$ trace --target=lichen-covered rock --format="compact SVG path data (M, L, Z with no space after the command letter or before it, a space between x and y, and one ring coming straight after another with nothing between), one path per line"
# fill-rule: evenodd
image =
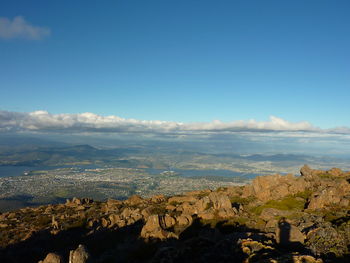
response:
M327 255L332 254L337 256L341 256L347 252L347 245L343 237L338 233L336 229L329 227L320 227L310 231L307 235L307 239L306 244L309 249L316 255Z

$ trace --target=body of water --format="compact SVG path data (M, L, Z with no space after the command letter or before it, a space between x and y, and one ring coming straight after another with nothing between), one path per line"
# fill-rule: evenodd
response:
M216 177L214 176L221 177L225 177L229 178L236 177L241 177L245 179L251 179L256 178L257 174L246 173L242 173L229 170L198 170L178 169L172 169L172 171L176 172L179 176L188 177ZM148 168L150 169L143 169L146 171L150 174L159 174L163 172L164 172L164 170L158 169L154 169Z
M172 169L178 176L187 177L201 177L212 178L216 177L227 178L227 179L237 177L247 180L252 179L257 176L257 174L245 173L241 173L233 171L227 170L198 170L176 169ZM51 170L63 168L77 168L82 170L86 169L107 168L103 167L94 165L85 165L81 166L40 166L36 167L24 166L0 166L0 177L4 177L21 176L25 175L26 172L34 171L47 170ZM153 169L149 168L144 170L150 174L159 174L165 171L162 169Z

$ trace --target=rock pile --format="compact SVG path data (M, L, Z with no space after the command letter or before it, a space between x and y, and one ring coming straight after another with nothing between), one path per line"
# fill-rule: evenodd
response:
M55 263L68 261L72 263L92 262L193 262L194 257L196 262L322 262L322 258L328 262L349 261L350 231L350 173L335 168L328 171L314 170L305 165L300 172L301 176L285 175L260 176L254 179L251 185L192 192L170 197L159 195L146 199L135 195L124 201L110 199L105 202L99 202L86 198L82 199L74 198L63 204L27 208L0 214L0 262L30 262Z

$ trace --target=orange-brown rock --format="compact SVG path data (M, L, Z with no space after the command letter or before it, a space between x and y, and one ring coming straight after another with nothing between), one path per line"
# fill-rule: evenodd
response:
M151 215L147 220L141 231L141 237L145 239L152 238L158 239L162 240L170 238L178 238L178 236L172 232L165 230L161 225L161 220L159 215Z
M253 196L260 200L264 202L269 200L273 200L280 199L288 195L296 194L296 193L305 191L308 186L309 186L302 177L296 177L290 174L284 176L276 174L276 175L263 176L259 176L254 179L251 185L244 186L242 198L243 197Z
M69 258L69 263L87 263L90 258L91 258L90 255L87 250L85 246L81 245L80 244L76 250L74 250L70 251Z
M195 196L189 195L190 196L185 195L187 196L174 196L168 199L168 204L174 204L186 202L193 203L200 199Z
M39 261L39 263L62 263L64 262L61 256L57 254L53 253L51 253L47 254L47 255L43 261Z
M332 186L326 188L320 191L316 191L312 196L309 203L308 208L309 209L321 209L326 207L327 206L331 205L347 207L350 203L350 184L345 180L341 180L343 181L337 182Z
M141 196L137 195L134 195L128 198L128 199L124 201L124 203L131 206L135 206L145 202L145 201Z

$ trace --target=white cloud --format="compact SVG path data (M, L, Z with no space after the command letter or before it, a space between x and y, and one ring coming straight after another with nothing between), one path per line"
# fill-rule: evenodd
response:
M20 38L32 40L39 40L50 35L51 32L49 28L45 27L36 26L32 25L28 22L21 16L16 16L11 20L4 17L0 17L0 38L7 39L11 39Z
M110 116L103 116L91 113L71 114L51 114L46 111L36 111L28 113L24 113L4 111L0 111L0 131L36 131L51 132L94 132L131 133L178 134L200 134L217 133L226 134L238 132L241 133L254 133L258 134L263 133L273 135L279 135L283 134L287 137L322 136L342 134L350 135L350 129L345 127L332 129L323 130L315 127L308 122L289 122L277 117L271 116L269 121L243 120L228 122L215 121L203 123L187 123L164 121L155 120L151 121L131 119L127 119L112 115Z
M282 119L274 116L270 116L270 120L266 122L260 122L253 120L246 121L242 120L231 122L224 123L218 120L213 121L208 123L201 123L183 124L184 130L197 131L314 131L318 129L314 127L308 122L302 122L292 123Z

